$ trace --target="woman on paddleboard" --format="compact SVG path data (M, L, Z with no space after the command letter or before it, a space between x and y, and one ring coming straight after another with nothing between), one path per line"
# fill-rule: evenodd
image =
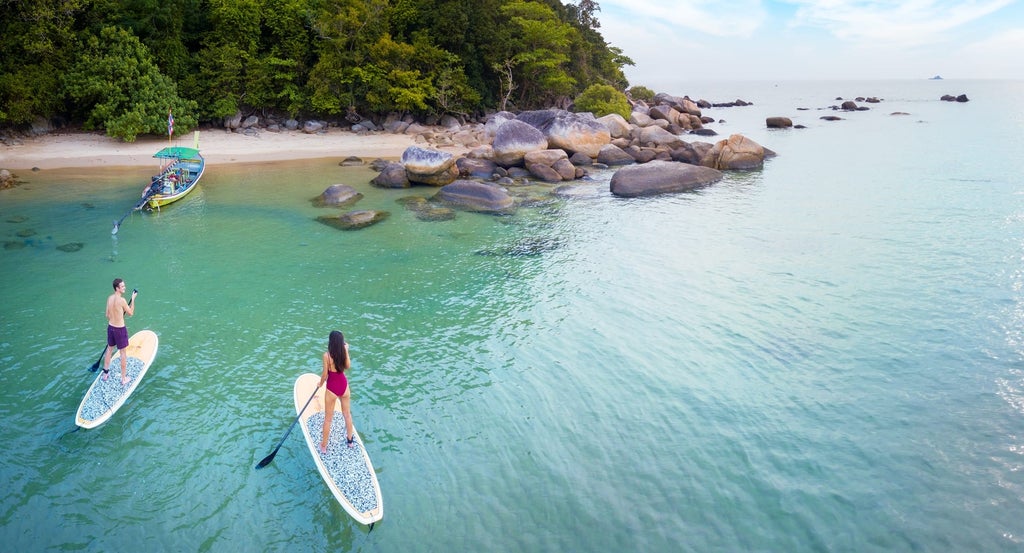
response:
M348 347L343 335L340 331L335 330L329 334L328 349L323 355L323 370L318 387L326 382L325 407L322 440L320 446L320 453L326 453L336 401L340 397L345 424L347 445L352 448L354 441L354 427L352 421L350 409L350 391L344 371L350 368L350 359L348 353Z

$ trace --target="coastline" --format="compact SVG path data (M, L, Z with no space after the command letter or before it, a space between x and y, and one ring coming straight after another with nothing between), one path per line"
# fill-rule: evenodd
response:
M356 134L350 131L333 129L323 134L307 134L300 131L262 132L254 136L217 129L200 130L200 149L210 165L324 158L357 156L369 160L376 158L398 159L408 146L417 145L414 135L383 133ZM170 139L149 136L141 137L133 143L126 143L97 132L65 132L21 139L15 144L0 145L0 168L16 173L37 169L88 168L127 166L134 167L155 165L153 154L167 145L188 146L193 145L193 132ZM463 153L464 147L444 148L456 154Z

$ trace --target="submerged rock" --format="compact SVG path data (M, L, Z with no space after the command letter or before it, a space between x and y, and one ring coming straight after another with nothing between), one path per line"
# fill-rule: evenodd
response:
M432 205L428 205L422 209L416 210L416 218L422 221L431 222L446 221L456 219L456 211L448 207Z
M516 242L511 245L476 251L476 255L486 256L509 257L535 257L555 250L565 245L565 239L558 237L527 237Z
M329 187L320 195L313 199L314 205L318 207L341 207L350 205L356 203L365 196L349 185L339 184L334 184Z
M384 220L390 215L389 212L372 210L360 210L347 212L336 216L323 216L317 217L317 221L341 230L355 230L371 226Z
M397 202L404 205L406 209L415 213L418 220L431 222L451 220L456 217L456 212L452 208L436 204L422 197L414 196L415 197L400 198Z
M9 170L5 169L0 169L0 189L9 188L18 185L18 179L16 175L12 174Z
M75 252L80 250L83 248L84 244L80 242L72 242L57 246L57 249L64 252Z

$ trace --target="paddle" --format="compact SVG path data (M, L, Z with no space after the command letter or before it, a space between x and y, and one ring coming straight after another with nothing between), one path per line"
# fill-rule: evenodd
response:
M98 359L89 368L89 372L97 372L99 365L103 359L109 346L105 346ZM129 307L135 297L133 297L128 300ZM138 293L138 289L133 289L133 295Z
M288 429L271 454L266 457L256 465L255 469L260 469L271 463L281 447L298 421L302 414L316 395L319 389L319 384L309 399L298 414L293 422Z
M146 190L139 202L136 204L117 221L114 222L113 228L111 234L115 236L118 232L120 225L127 216L133 212L141 209L149 199L159 191L159 181L155 181Z

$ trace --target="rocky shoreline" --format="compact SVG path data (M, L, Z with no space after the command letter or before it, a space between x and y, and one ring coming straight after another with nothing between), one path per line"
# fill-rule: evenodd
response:
M564 186L586 179L593 170L619 167L611 180L610 193L624 198L689 191L719 181L725 171L759 170L775 152L738 133L710 143L706 141L719 134L707 126L716 120L703 114L702 109L754 105L744 100L715 103L662 93L654 96L651 102L633 101L629 120L615 113L601 117L559 109L492 113L481 121L471 121L450 115L421 122L410 116L393 115L376 122L350 112L343 122L282 120L237 114L223 121L225 133L257 139L265 134L315 138L327 134L330 129L347 127L354 140L372 140L385 135L404 137L414 145L405 147L398 161L375 160L374 167L379 173L370 183L381 188L437 187L438 191L428 203L412 202L406 205L427 220L444 220L454 216L453 209L500 214L513 213L523 199L508 191L513 187L531 185L547 186L551 194L572 195ZM346 229L362 228L386 219L386 213L349 211L337 216L320 217L321 222ZM350 207L360 200L351 189L331 187L317 201L319 206ZM862 111L870 108L857 103L879 104L877 97L858 97L827 108L838 111ZM781 129L795 127L787 116L766 117L766 127ZM0 169L0 188L15 185L18 177L6 169ZM943 95L942 101L967 102L966 95ZM360 157L352 156L341 164L363 164ZM841 117L827 114L822 120L839 121Z
M540 201L535 195L515 194L516 187L544 185L549 195L572 195L565 187L574 181L587 180L590 170L620 167L611 177L609 193L621 197L637 197L689 191L720 181L724 171L758 171L775 152L738 133L712 143L704 140L685 140L683 136L712 137L718 134L705 126L715 120L702 114L702 108L724 106L732 107L753 105L742 100L721 104L658 93L650 104L634 101L629 120L615 113L601 117L558 109L494 113L479 123L465 123L449 117L438 130L426 130L410 120L388 119L379 127L386 132L414 132L419 145L408 147L397 162L375 161L373 168L380 172L370 183L383 188L438 187L438 191L430 198L405 203L424 220L444 220L454 217L454 209L502 215L513 213L519 204ZM386 213L360 210L318 218L321 222L347 230L367 227L388 217ZM321 206L347 207L358 201L358 192L345 185L334 185L315 201ZM859 97L824 108L836 111L863 111L871 108L857 103L877 104L883 101L876 97ZM795 127L788 117L772 116L765 119L767 128ZM441 150L454 144L469 149L460 156ZM837 121L843 118L826 114L822 120Z
M513 213L524 199L510 190L523 186L543 186L551 194L565 194L564 186L587 179L592 170L619 167L612 179L609 191L619 197L635 197L692 190L722 180L722 171L757 170L775 153L738 133L714 142L684 140L683 136L712 137L718 134L704 125L715 122L700 110L714 105L709 102L659 93L650 104L635 101L629 120L615 113L601 117L558 109L493 113L480 123L460 123L453 118L436 130L422 130L407 120L394 119L383 122L381 128L386 132L415 132L418 145L408 147L398 161L377 161L374 167L379 173L370 184L383 188L438 187L431 200L406 205L426 220L441 220L453 217L455 209L502 215ZM358 210L319 218L320 222L344 229L363 228L386 218L384 213ZM351 187L335 185L314 201L321 206L349 207L358 201L358 193ZM464 156L442 150L453 144L468 149ZM739 100L721 105L744 106L752 104ZM527 196L526 201L537 201L537 197Z

